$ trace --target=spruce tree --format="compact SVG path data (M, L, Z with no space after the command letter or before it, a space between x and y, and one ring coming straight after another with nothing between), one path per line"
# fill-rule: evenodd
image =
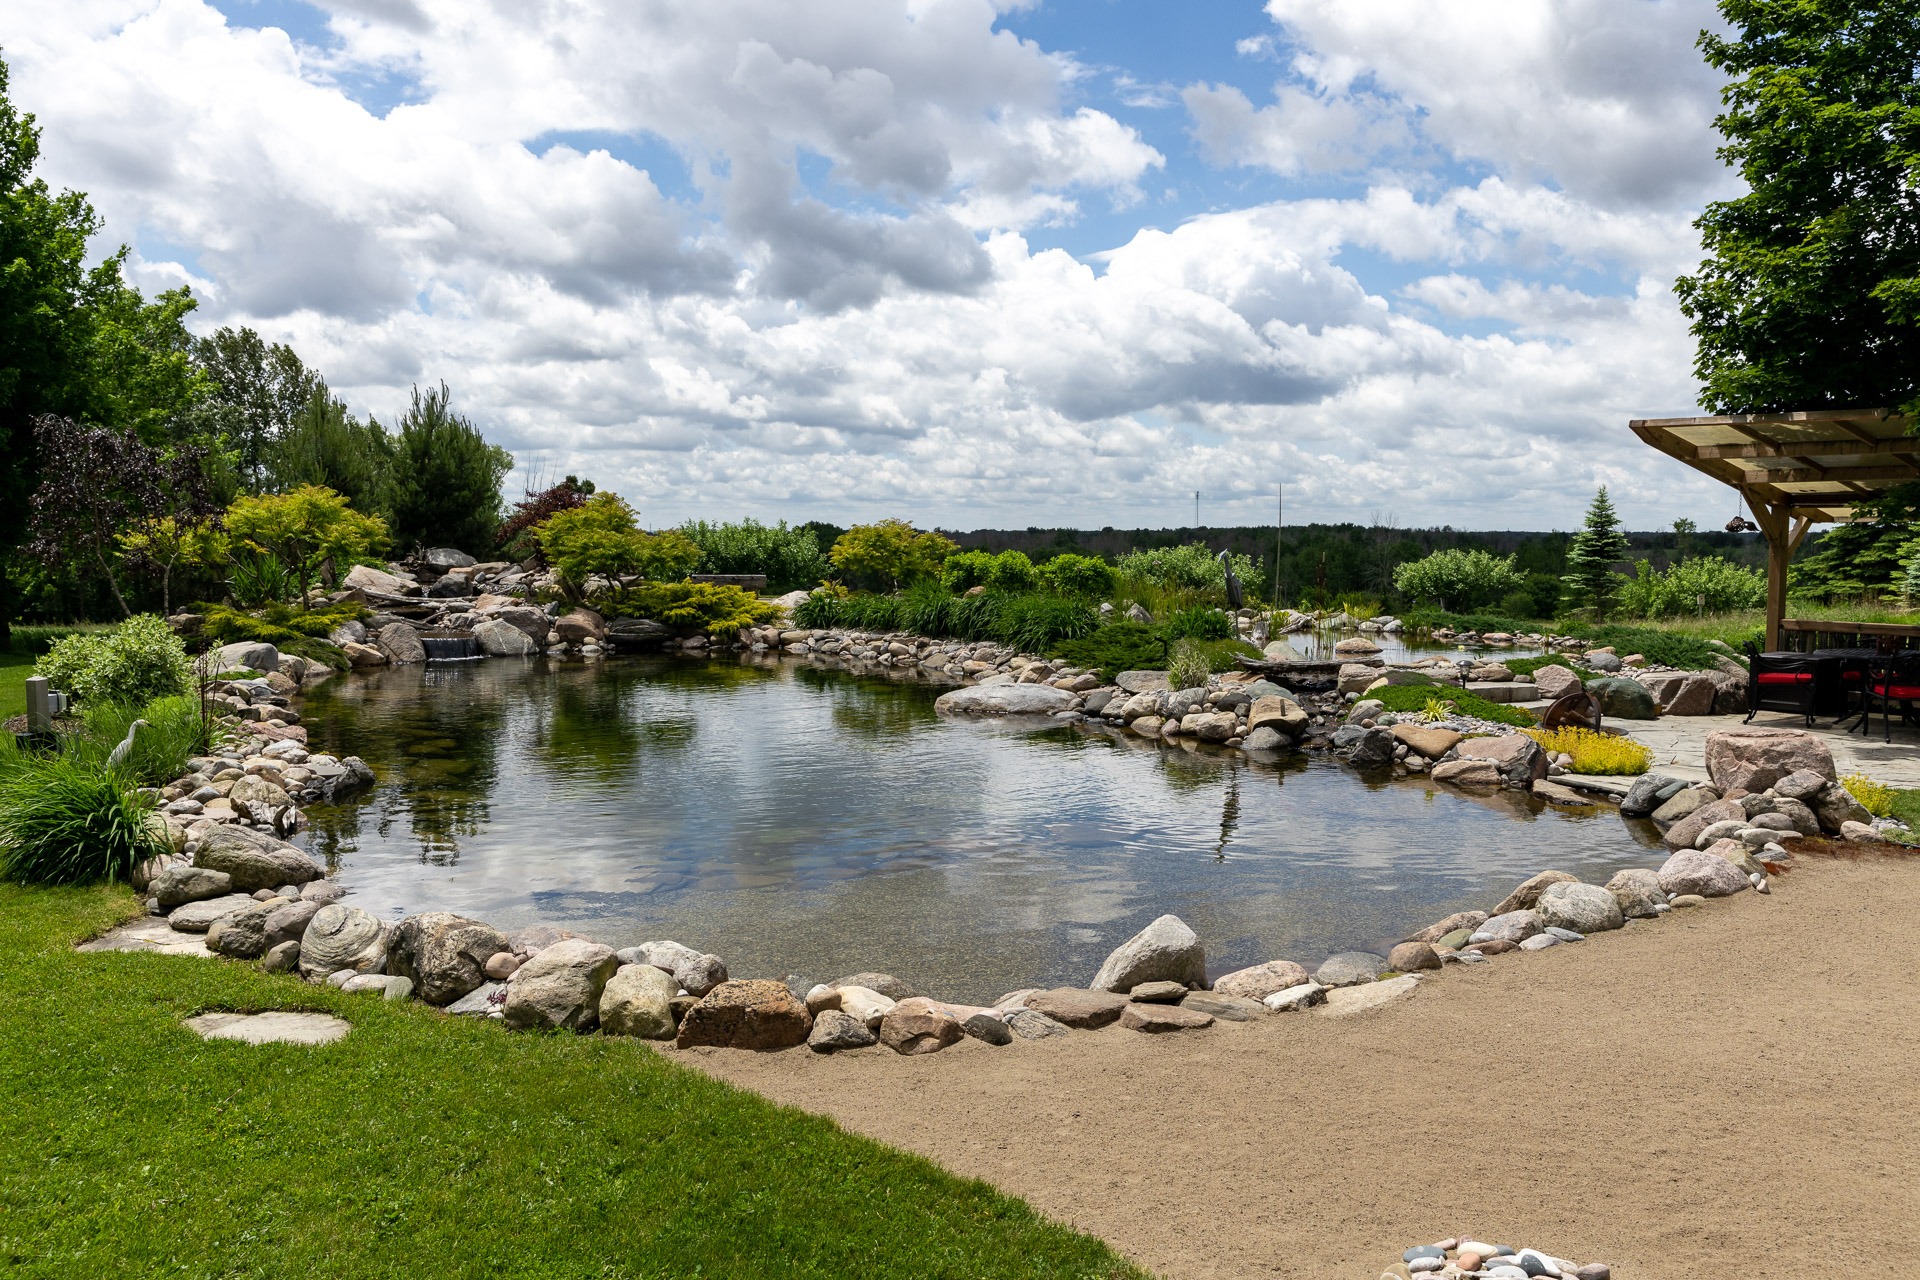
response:
M1612 567L1626 558L1629 550L1628 539L1619 530L1620 523L1603 484L1598 490L1587 511L1583 530L1572 537L1567 546L1565 574L1563 578L1565 600L1573 609L1591 609L1596 620L1604 620L1622 579Z

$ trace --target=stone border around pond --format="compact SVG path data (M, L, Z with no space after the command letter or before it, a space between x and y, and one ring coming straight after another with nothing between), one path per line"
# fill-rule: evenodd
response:
M691 1046L773 1050L806 1044L823 1053L881 1045L906 1056L938 1051L967 1037L1001 1045L1114 1025L1151 1035L1316 1009L1325 1017L1365 1012L1412 992L1424 973L1562 945L1749 890L1769 893L1770 878L1794 863L1783 841L1829 832L1860 840L1878 836L1834 777L1832 759L1818 739L1795 730L1742 729L1710 736L1706 763L1719 788L1642 777L1621 802L1623 814L1663 824L1671 855L1660 869L1626 867L1601 887L1552 869L1531 877L1489 910L1457 913L1409 936L1385 955L1351 951L1326 958L1315 971L1277 959L1208 980L1204 944L1180 918L1164 914L1115 950L1085 988L1021 989L983 1007L925 996L894 975L861 972L820 984L798 978L733 980L722 958L664 939L619 949L545 925L510 933L445 911L420 913L389 923L343 901L344 891L307 855L281 838L304 826L303 805L339 798L374 781L364 762L309 753L291 700L301 685L266 645L247 655L267 669L261 677L216 687L251 732L233 751L195 760L195 772L159 792L178 853L140 867L134 881L172 932L204 934L207 952L390 999L416 998L452 1013L496 1017L515 1028L603 1032ZM970 656L956 665L975 680L940 697L942 712L1023 715L1064 698L1079 703L1047 714L1097 721L1124 694L1113 732L1245 747L1262 730L1291 746L1331 719L1265 682L1231 678L1183 692L1153 687L1155 673L1125 673L1114 687L1018 654ZM1552 763L1530 738L1508 733L1471 739L1465 727L1344 722L1325 743L1362 767L1434 770L1524 790L1542 786ZM930 659L891 638L877 655L923 666ZM1166 707L1153 734L1134 729L1150 708ZM874 640L848 632L855 654ZM129 935L128 948L153 946Z

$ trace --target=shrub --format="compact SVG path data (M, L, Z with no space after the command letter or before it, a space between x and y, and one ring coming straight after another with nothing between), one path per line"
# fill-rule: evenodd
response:
M1440 608L1470 609L1487 605L1506 594L1523 591L1525 583L1512 555L1498 558L1483 550L1450 548L1436 551L1422 559L1401 564L1393 570L1394 588L1412 600L1437 604Z
M524 561L537 555L540 549L536 529L554 514L582 506L595 491L594 483L569 475L560 483L538 493L526 491L521 501L517 502L495 534L495 544L502 554L515 561Z
M851 528L836 540L829 554L833 565L844 574L892 589L938 574L944 562L956 549L955 544L939 533L916 530L907 520L889 519L876 524Z
M1537 723L1534 717L1523 709L1490 702L1466 691L1449 689L1444 698L1461 715L1522 728L1531 728ZM1363 694L1362 698L1380 701L1386 710L1397 713L1426 713L1430 701L1436 697L1431 686L1402 685L1382 687Z
M354 511L343 496L326 487L305 485L285 493L242 496L228 509L224 527L235 542L278 560L284 567L303 598L324 563L330 560L338 569L365 560L387 547L388 529L380 518Z
M1116 562L1115 568L1121 576L1138 578L1162 587L1195 589L1224 593L1225 570L1215 553L1200 542L1185 545L1130 552ZM1235 573L1244 585L1251 587L1262 581L1258 562L1244 555L1232 555L1231 559Z
M1098 600L1107 597L1114 591L1118 578L1116 570L1103 559L1072 553L1061 553L1039 565L1038 572L1045 583L1060 595L1079 599Z
M1098 671L1104 681L1111 682L1121 670L1162 670L1167 660L1168 643L1165 635L1159 629L1127 620L1102 626L1088 636L1061 641L1054 646L1053 654L1076 666Z
M699 571L717 574L765 574L770 591L787 592L818 582L830 572L830 564L811 528L789 528L783 520L769 527L751 518L734 523L712 524L697 520L682 525L679 530L703 552Z
M215 645L246 641L268 643L280 646L307 637L324 638L342 624L370 617L370 611L357 603L347 602L322 609L302 610L276 603L254 612L244 612L219 604L194 607L203 619L201 635Z
M1232 638L1235 633L1234 625L1227 615L1215 609L1196 607L1178 611L1164 624L1168 639L1220 640Z
M56 642L36 664L36 672L77 699L92 704L115 702L141 706L156 698L188 692L191 686L191 666L180 638L159 617L150 614L134 616L112 632L75 634Z
M1025 652L1044 653L1061 641L1088 636L1098 629L1100 619L1086 603L1040 594L1008 596L996 622L994 638Z
M1699 670L1718 669L1717 659L1730 656L1701 638L1653 628L1639 628L1617 625L1584 626L1573 629L1575 634L1598 645L1611 645L1621 654L1640 653L1651 663L1682 669Z
M41 755L13 753L0 773L0 876L21 883L77 884L102 879L125 879L138 863L167 851L168 844L154 828L152 804L112 774L64 754Z
M986 585L991 574L995 558L991 553L979 549L953 553L942 564L939 583L948 591L956 594Z
M1840 780L1843 786L1861 806L1876 818L1892 817L1898 793L1895 788L1874 781L1864 774L1856 772L1843 776Z
M1171 689L1178 690L1206 686L1213 671L1211 660L1191 639L1175 641L1168 652L1168 684Z
M780 616L778 606L759 600L754 594L736 586L710 583L669 582L641 584L630 590L608 606L609 616L643 617L684 632L703 632L712 636L723 636L771 621Z
M1571 773L1608 776L1626 776L1644 774L1652 762L1652 751L1647 747L1626 737L1575 727L1553 730L1533 729L1525 732L1550 753L1568 753L1572 758Z
M1011 593L1033 592L1040 584L1039 576L1030 558L1022 552L1015 550L1007 550L994 557L987 584L990 588Z
M1762 571L1737 565L1717 556L1704 556L1675 563L1663 571L1654 571L1649 561L1642 560L1636 563L1636 576L1621 587L1618 599L1619 612L1626 616L1654 619L1760 608L1765 604L1766 578Z
M703 552L677 529L650 534L639 529L632 508L616 494L600 491L581 506L557 512L538 528L537 535L545 558L560 579L563 591L572 599L584 599L589 578L604 577L616 603L626 590L626 579L632 577L661 581L681 580L699 564Z
M275 558L262 552L249 550L232 558L227 585L235 604L244 609L258 608L271 602L283 601L293 594L294 578L285 565Z
M71 744L70 753L83 763L104 768L111 751L123 741L136 717L147 722L135 737L135 745L120 770L125 781L156 786L171 782L187 772L187 763L193 756L204 755L230 735L217 722L207 719L197 697L178 695L157 699L140 710L121 704L104 704L88 708L83 720L84 732Z
M451 547L483 555L492 545L502 518L500 484L514 465L510 452L488 442L465 417L451 410L449 389L444 383L423 393L415 386L411 403L392 439L391 499L394 537L401 546Z

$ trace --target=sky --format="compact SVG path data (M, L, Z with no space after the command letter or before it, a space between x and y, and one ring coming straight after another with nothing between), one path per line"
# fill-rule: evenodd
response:
M105 221L97 252L126 243L141 288L192 287L197 331L245 325L294 347L357 412L393 421L414 385L450 384L456 408L517 457L509 493L577 472L625 495L653 527L693 518L858 521L896 515L939 527L1161 527L1204 524L1269 524L1283 482L1288 523L1347 520L1461 528L1572 529L1602 483L1632 528L1724 523L1732 493L1637 442L1627 420L1697 412L1691 340L1670 286L1700 260L1693 218L1740 187L1715 154L1719 83L1693 45L1719 19L1708 0L708 0L8 0L0 18L14 101L43 128L43 178L88 194Z

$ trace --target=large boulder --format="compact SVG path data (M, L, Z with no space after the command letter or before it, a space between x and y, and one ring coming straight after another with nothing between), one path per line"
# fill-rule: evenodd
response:
M1541 933L1545 926L1539 914L1531 909L1518 909L1512 911L1495 914L1476 930L1472 937L1517 944Z
M1569 693L1579 691L1582 686L1581 678L1568 667L1557 664L1549 664L1535 669L1533 677L1540 698L1553 702Z
M475 624L470 633L479 651L488 656L532 656L542 651L524 630L500 619L486 618Z
M157 899L161 908L167 910L191 902L226 896L233 892L232 878L225 872L181 864L169 865L146 886L150 895Z
M576 645L591 641L597 643L605 639L606 627L601 615L591 609L577 608L553 621L553 630L558 633L563 642Z
M1517 733L1495 737L1465 739L1456 746L1457 758L1486 760L1494 764L1505 787L1524 790L1530 789L1533 783L1547 776L1549 761L1538 743L1526 735Z
M297 848L261 831L232 825L217 825L207 832L194 856L194 866L227 873L235 891L247 893L289 885L301 885L322 876L322 869Z
M1105 991L1068 988L1058 988L1030 993L1023 1002L1024 1007L1065 1026L1077 1029L1095 1029L1109 1025L1118 1018L1129 1002L1124 996Z
M475 611L482 614L483 618L505 623L522 631L533 645L534 652L544 652L552 629L551 620L543 610L527 606L523 601L513 600L509 603L480 610L477 603Z
M1279 695L1265 695L1254 700L1248 712L1247 721L1250 732L1266 726L1295 740L1305 734L1310 725L1310 717L1293 699Z
M1439 760L1463 740L1463 735L1456 731L1439 726L1408 723L1397 723L1389 730L1397 741L1406 745L1410 752L1431 760Z
M216 920L207 931L207 947L214 952L240 959L258 959L283 943L298 942L310 921L320 908L314 903L276 899L256 903Z
M1624 923L1623 910L1612 892L1600 886L1576 882L1557 882L1546 887L1534 909L1548 928L1556 927L1586 934L1621 928Z
M1370 770L1385 769L1393 764L1397 741L1389 730L1377 728L1362 730L1346 749L1349 762L1357 769Z
M218 647L204 664L212 674L246 669L268 673L276 672L280 665L280 655L275 645L263 642L237 642Z
M1872 815L1838 782L1828 785L1811 803L1821 829L1829 834L1837 834L1847 822L1871 823Z
M1603 715L1617 719L1650 720L1657 718L1657 706L1652 692L1636 680L1622 676L1607 676L1586 683L1586 691L1598 700Z
M1310 978L1304 967L1292 961L1276 960L1230 973L1214 981L1213 990L1219 994L1263 1001L1268 995L1307 982Z
M1833 758L1824 741L1803 730L1760 727L1742 727L1708 733L1705 745L1705 763L1713 785L1724 794L1736 788L1759 793L1795 772L1810 772L1832 781L1836 776Z
M1076 696L1064 690L1041 684L1015 684L977 685L949 691L936 699L935 708L938 713L994 716L1027 715L1044 715L1073 708Z
M1704 897L1728 896L1748 889L1750 885L1747 875L1725 858L1703 851L1684 849L1673 854L1658 872L1661 889L1670 895L1695 894Z
M171 929L178 932L204 934L223 917L259 904L248 894L236 893L217 898L198 900L184 904L168 914L167 921Z
M1090 984L1091 988L1104 991L1125 992L1142 983L1161 980L1179 982L1191 988L1205 988L1206 981L1204 950L1193 930L1176 916L1169 914L1157 918L1109 955Z
M1677 716L1702 716L1714 714L1717 689L1714 681L1708 673L1692 672L1683 677L1678 686L1667 691L1664 697L1666 714Z
M681 988L696 997L703 997L727 980L729 976L725 963L716 954L704 953L670 940L643 942L636 947L624 949L619 953L622 963L645 963L670 973Z
M1679 783L1659 773L1649 772L1636 779L1620 802L1619 810L1622 816L1638 818L1650 816L1660 805L1660 793L1671 787L1680 787Z
M345 590L357 590L383 595L416 597L422 595L422 589L419 583L410 578L405 578L364 565L356 565L341 579L340 586Z
M364 974L384 972L391 927L365 911L339 903L322 905L309 922L301 938L300 971L308 979L321 979L342 969Z
M812 1017L805 1005L782 982L771 980L724 981L685 1014L674 1041L682 1049L701 1045L771 1052L805 1043L812 1028Z
M1353 951L1334 954L1326 959L1315 973L1312 981L1324 987L1342 987L1375 981L1388 968L1386 958L1374 953Z
M396 926L389 946L388 973L411 978L422 1001L444 1007L483 985L488 979L484 968L494 954L509 950L506 936L489 924L445 912L432 912L406 917Z
M1715 800L1695 808L1691 813L1670 825L1663 834L1663 841L1670 849L1693 848L1707 828L1719 822L1746 819L1745 811L1739 800Z
M1577 882L1577 877L1558 870L1548 870L1537 874L1522 882L1491 911L1490 916L1496 917L1533 908L1550 885Z
M353 668L359 669L388 665L388 660L386 654L373 645L348 640L340 645L343 654Z
M883 1016L878 1031L879 1041L901 1055L917 1055L936 1052L960 1040L965 1034L960 1020L922 996L900 1002Z
M1661 888L1658 873L1645 868L1628 868L1617 872L1604 887L1614 898L1624 917L1651 918L1660 914L1656 908L1665 901L1665 891Z
M426 651L418 629L411 624L403 621L397 621L380 628L375 637L375 645L393 665L404 665L421 663L426 660Z
M658 1040L672 1039L677 1031L671 1005L678 992L677 984L669 974L653 964L624 964L608 981L602 993L599 1008L600 1025L603 1033Z
M1404 941L1436 943L1451 934L1463 929L1470 932L1484 924L1489 917L1489 912L1471 910L1454 913L1427 927L1408 936Z
M440 547L426 549L420 558L428 566L444 574L449 570L460 568L471 568L477 564L475 557L463 551L453 548Z
M878 1042L878 1037L865 1023L842 1011L829 1009L816 1014L814 1024L807 1041L808 1047L817 1053L829 1053L872 1046Z
M1498 768L1491 760L1456 758L1435 765L1429 774L1433 781L1461 787L1490 788L1502 786L1503 780Z
M525 1029L566 1029L578 1032L590 1030L598 1023L599 1003L606 984L620 966L611 948L583 939L566 939L537 951L508 978L504 1017L509 1026Z

